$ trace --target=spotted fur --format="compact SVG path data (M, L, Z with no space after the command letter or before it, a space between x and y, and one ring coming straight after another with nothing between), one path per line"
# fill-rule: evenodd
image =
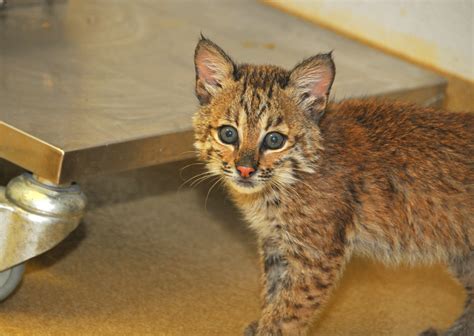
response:
M474 281L474 226L473 221L474 197L474 117L468 114L457 114L396 102L386 102L370 99L328 103L328 95L336 72L331 54L321 54L305 60L290 71L271 65L237 65L221 48L203 37L196 48L196 92L201 104L194 118L196 148L212 174L222 177L233 199L258 236L262 265L262 316L245 330L245 335L304 335L310 322L322 310L342 273L345 265L353 253L365 254L391 264L446 262L466 288L469 298L463 315L445 335L474 335L474 316L472 300ZM266 150L262 145L262 139L269 131L278 131L287 137L284 147L277 150ZM230 125L238 129L239 141L234 145L228 145L219 140L218 131L222 125ZM256 167L256 173L243 185L235 166L243 164Z

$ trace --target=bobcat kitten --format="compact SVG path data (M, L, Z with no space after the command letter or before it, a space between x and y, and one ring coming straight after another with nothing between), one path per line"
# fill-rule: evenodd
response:
M271 65L236 64L221 48L203 36L195 49L196 94L201 106L194 117L195 146L210 172L223 178L231 196L258 236L263 272L263 309L260 319L247 327L245 335L304 335L313 317L322 310L343 271L345 265L354 252L368 255L388 263L422 263L445 262L467 290L468 298L464 313L444 335L474 335L474 194L474 115L440 111L408 104L371 100L347 100L340 103L328 103L328 96L336 73L331 54L319 54L303 61L290 71Z

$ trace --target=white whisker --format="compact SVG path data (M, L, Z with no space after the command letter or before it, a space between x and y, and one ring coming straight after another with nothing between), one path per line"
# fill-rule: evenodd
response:
M216 182L214 182L212 186L209 189L205 199L205 208L207 212L207 202L210 194L212 190L218 183L223 181L223 177L219 177Z
M204 177L210 177L216 174L213 173L208 171L205 172L201 173L194 176L190 178L185 181L178 187L178 191L181 190L182 187L188 183L190 183L191 188L192 187L195 180L199 180Z

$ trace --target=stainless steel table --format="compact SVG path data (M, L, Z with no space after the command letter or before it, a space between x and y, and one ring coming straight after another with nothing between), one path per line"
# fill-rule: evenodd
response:
M144 1L31 1L11 0L0 12L0 157L32 172L35 176L23 176L9 184L0 199L0 270L8 269L54 246L76 227L84 210L85 199L78 187L69 185L87 175L137 168L192 157L191 116L197 105L193 92L194 79L193 58L194 47L201 32L218 43L238 61L262 63L268 62L290 67L298 60L322 51L334 50L337 74L333 92L334 99L357 96L379 96L398 97L428 105L439 104L444 97L445 81L439 76L251 0L237 1ZM49 229L40 226L39 221L46 221Z

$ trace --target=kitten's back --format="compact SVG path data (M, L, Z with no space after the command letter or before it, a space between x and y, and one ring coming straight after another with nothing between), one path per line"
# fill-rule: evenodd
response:
M349 100L331 106L320 124L325 150L323 156L322 177L336 176L343 181L341 185L348 194L357 216L359 242L363 250L368 248L363 241L380 241L377 247L371 246L372 251L364 251L370 254L386 255L387 259L403 259L404 253L412 258L432 249L431 260L443 259L450 254L449 250L472 250L474 246L474 225L472 216L474 209L474 115L465 113L451 113L409 104L374 100ZM447 251L435 251L442 243L447 246Z
M449 175L466 185L474 183L474 114L447 112L431 108L421 107L411 104L371 99L369 100L349 100L330 106L329 110L321 121L320 127L326 147L330 150L344 152L343 158L351 165L356 162L374 163L387 169L413 169L424 182L434 178L433 182L444 175Z

